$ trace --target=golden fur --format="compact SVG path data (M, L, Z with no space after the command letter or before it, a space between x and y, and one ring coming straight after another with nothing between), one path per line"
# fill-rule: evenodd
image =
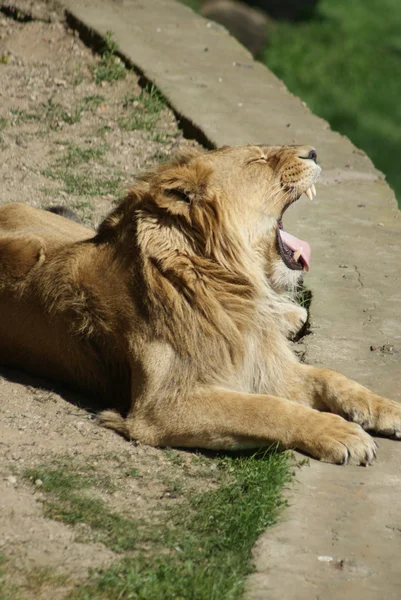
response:
M138 179L130 193L104 221L96 233L63 217L16 203L0 207L0 362L73 385L102 398L111 409L100 413L101 423L146 444L223 449L257 447L277 441L285 448L295 447L326 462L368 464L375 458L376 444L364 429L401 438L401 406L378 396L336 372L297 363L287 339L305 323L306 311L294 303L289 292L294 288L301 272L286 267L277 249L277 226L284 209L312 185L320 172L309 147L276 147L246 146L203 153L194 150Z

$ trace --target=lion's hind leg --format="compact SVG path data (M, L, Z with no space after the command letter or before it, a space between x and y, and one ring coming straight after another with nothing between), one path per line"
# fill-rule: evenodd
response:
M45 245L43 239L35 235L31 234L22 235L22 234L0 235L0 281L5 280L10 277L16 279L24 276L36 265L40 265L45 259Z

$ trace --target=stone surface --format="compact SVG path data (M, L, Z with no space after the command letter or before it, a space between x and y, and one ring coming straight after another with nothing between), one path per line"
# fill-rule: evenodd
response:
M312 334L302 341L307 361L337 369L384 395L400 400L401 358L401 270L400 266L401 220L393 194L369 159L345 138L331 131L327 123L313 115L301 101L290 94L282 83L243 48L220 26L202 19L187 8L170 0L67 0L67 6L75 17L102 36L111 29L123 53L145 76L159 87L177 113L210 145L239 144L250 142L277 144L315 144L324 172L315 202L300 200L285 216L285 227L312 244L312 266L306 282L313 292ZM313 461L298 472L296 488L291 490L291 503L280 524L259 539L255 552L257 573L249 579L248 599L325 600L344 598L371 600L398 599L401 595L401 571L398 566L401 549L401 504L399 500L401 455L401 445L384 439L380 444L378 461L373 468L334 467Z
M401 543L401 525L397 495L401 482L401 454L397 446L386 440L381 446L381 452L386 454L386 464L366 469L355 467L329 467L321 463L313 463L310 468L304 467L298 477L299 482L291 491L290 501L291 507L287 512L285 522L260 538L256 546L257 572L250 578L247 597L254 600L339 600L400 600L401 578L398 559Z

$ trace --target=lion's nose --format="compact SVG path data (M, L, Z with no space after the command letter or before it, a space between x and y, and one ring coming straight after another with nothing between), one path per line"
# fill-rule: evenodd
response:
M303 153L299 155L299 158L313 160L316 164L317 162L317 153L314 147L310 148L312 147L307 148L306 146L305 151L306 152L301 152Z
M315 149L311 149L308 155L308 159L310 159L317 163L317 153Z

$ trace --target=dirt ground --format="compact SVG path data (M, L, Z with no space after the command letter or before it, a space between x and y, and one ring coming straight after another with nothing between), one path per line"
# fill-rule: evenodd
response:
M38 207L60 204L74 208L87 224L96 226L129 186L138 171L148 168L172 154L178 145L195 143L183 139L173 114L152 91L142 94L135 73L124 69L114 57L102 59L83 44L76 33L68 29L61 15L36 2L34 14L41 20L16 20L0 11L0 203L20 201ZM21 373L2 370L0 381L0 599L63 599L75 585L87 577L88 569L109 565L117 555L84 525L76 527L45 517L46 497L41 479L28 475L36 467L70 469L83 473L92 472L108 485L99 485L90 492L120 514L157 521L165 503L180 502L176 477L187 491L203 485L202 469L213 469L213 464L200 465L196 456L177 451L164 451L128 443L113 433L97 426L93 416L79 407L81 398L66 391L49 389L46 383L28 378ZM102 80L101 66L105 68L106 80ZM123 72L121 79L111 80ZM209 476L207 485L214 485Z

